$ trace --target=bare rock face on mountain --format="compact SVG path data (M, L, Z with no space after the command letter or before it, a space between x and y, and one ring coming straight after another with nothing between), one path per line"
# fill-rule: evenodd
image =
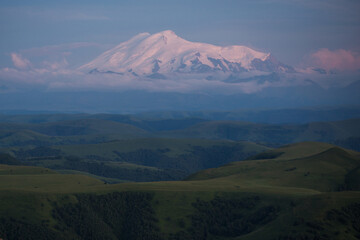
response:
M141 33L132 38L105 52L92 61L80 67L80 70L91 73L107 73L131 75L135 77L144 76L152 78L164 78L169 74L205 74L209 75L218 73L235 74L240 74L246 72L294 72L293 68L279 62L269 53L259 52L245 46L237 46L237 45L222 47L204 43L191 42L183 39L176 35L173 31L168 30L151 35L148 33Z

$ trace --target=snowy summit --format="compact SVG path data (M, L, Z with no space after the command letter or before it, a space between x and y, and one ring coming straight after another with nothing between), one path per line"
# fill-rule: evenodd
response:
M80 67L80 70L92 73L119 73L117 74L131 73L135 76L164 75L171 73L211 73L220 72L236 74L244 72L254 71L271 72L293 72L292 68L279 62L269 53L259 52L248 47L235 45L222 47L204 43L192 42L185 40L178 36L172 30L167 30L155 34L141 33L111 49L105 52L91 62Z

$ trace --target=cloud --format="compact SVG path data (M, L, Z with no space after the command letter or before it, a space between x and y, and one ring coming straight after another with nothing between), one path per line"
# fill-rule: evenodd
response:
M150 92L167 92L190 93L215 94L227 95L243 93L250 94L261 92L269 88L274 88L278 89L286 87L305 86L311 83L315 83L322 88L340 87L344 87L354 82L358 81L359 74L346 72L337 74L302 73L298 72L293 74L279 74L279 78L275 81L267 78L265 76L258 79L240 81L235 83L230 83L221 81L225 76L216 80L208 80L198 75L183 75L177 74L167 79L152 79L144 77L139 77L135 78L131 73L124 73L124 75L95 73L91 74L67 67L67 62L61 63L49 63L45 68L31 68L26 70L11 68L6 68L0 69L0 86L5 86L9 88L1 91L39 90L44 91L100 91L112 91L121 92L131 90L138 90Z
M67 68L69 64L65 57L67 55L63 55L61 59L55 60L45 60L37 64L34 64L20 54L16 53L11 53L11 58L14 65L17 69L31 73L32 72L40 73L52 71L56 71L61 69L65 69ZM7 68L5 69L9 69L11 68Z
M343 49L339 49L332 51L328 49L324 48L319 50L312 54L308 57L307 61L309 65L327 70L348 71L356 71L360 69L360 56L358 53Z
M144 77L134 78L130 72L123 75L111 74L90 74L79 71L66 68L66 61L60 66L51 63L45 68L32 68L25 71L20 69L10 68L6 68L0 69L0 84L11 86L12 89L35 89L50 90L73 91L81 91L94 90L98 91L105 90L117 91L140 90L158 92L172 92L189 93L193 92L229 94L240 93L252 93L257 92L274 84L267 81L259 82L253 81L234 83L227 83L222 81L212 80L210 81L203 78L199 78L195 76L176 76L170 79L151 79Z
M15 53L11 53L11 58L13 63L16 68L23 69L29 69L31 66L31 64L29 60L23 57L19 54Z
M312 65L309 72L304 71L291 74L279 74L274 78L267 74L263 73L244 73L239 77L238 81L229 83L223 80L230 78L227 73L220 73L212 80L206 80L207 74L182 74L174 73L169 75L167 79L152 79L144 77L140 77L134 78L133 74L127 72L122 75L116 74L90 74L81 71L74 67L72 63L67 61L67 57L73 56L75 49L81 48L85 48L93 45L86 43L74 43L69 45L60 45L37 48L22 51L21 54L17 53L12 53L11 58L14 64L15 68L6 68L0 69L0 86L6 86L10 89L33 89L50 90L73 91L82 91L93 90L97 91L106 90L116 91L141 90L159 92L202 93L231 94L243 93L250 94L262 91L267 88L296 86L309 84L308 78L324 88L335 86L343 87L354 81L358 80L359 72L355 74L347 70L352 70L360 68L360 58L356 53L342 49L334 51L326 49L322 49L310 55L308 63ZM344 70L341 74L320 74L313 70L315 66L318 68ZM54 55L51 59L42 58Z
M62 61L56 62L52 62L44 61L43 64L46 68L47 69L54 70L63 69L67 68L69 64L68 63L66 59L64 58L63 57Z

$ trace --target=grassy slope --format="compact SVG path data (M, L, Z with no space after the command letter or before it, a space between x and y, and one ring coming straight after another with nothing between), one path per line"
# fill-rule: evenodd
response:
M148 137L152 135L145 130L139 128L128 124L105 120L93 119L80 119L78 120L32 124L28 123L0 123L0 147L23 146L30 147L32 146L47 145L78 144L83 143L95 143L119 139L123 139L143 137Z
M195 174L188 179L191 180L198 180L216 178L229 178L235 181L248 181L254 184L276 186L300 187L322 191L334 191L343 190L346 184L346 177L348 173L360 166L359 157L355 155L353 151L347 151L329 144L310 142L291 145L287 147L276 149L275 151L282 153L282 154L272 159L263 159L234 162L216 169L208 169Z
M96 119L84 119L80 120L66 121L61 122L47 123L40 125L32 126L35 131L49 135L61 136L74 135L79 135L102 134L106 135L117 134L121 134L125 136L142 135L146 135L147 131L141 129L131 125L112 121Z
M0 123L0 146L9 146L30 144L36 141L51 144L78 143L94 143L120 139L152 137L156 132L156 136L161 136L169 138L196 138L219 139L242 140L280 145L294 142L305 141L318 141L329 142L342 141L351 138L360 138L359 119L354 119L332 122L314 122L300 125L274 124L264 124L233 121L195 121L194 119L164 120L140 120L135 118L120 116L108 116L94 115L89 116L75 115L73 120L68 120L53 122L47 122L23 123ZM85 119L76 119L81 116Z
M54 144L62 141L60 139L56 137L52 137L42 134L29 130L15 130L7 129L9 130L2 129L4 130L0 130L0 146L3 147L27 145L29 147L39 145L39 143Z
M306 141L312 141L333 142L339 140L347 139L351 137L358 138L360 137L359 119L348 120L333 122L315 122L301 125L273 124L265 124L231 121L212 121L200 123L185 129L165 132L162 134L166 136L189 138L197 137L195 138L220 139L243 140L266 143L275 145L280 145L297 142Z
M243 142L239 143L226 140L220 141L200 139L177 139L155 138L146 138L142 139L135 139L121 140L97 144L70 145L60 146L55 148L62 150L66 154L82 157L85 157L89 155L97 155L110 158L116 158L117 156L113 151L124 152L129 152L136 151L140 149L146 149L153 150L166 149L166 155L173 157L190 152L193 146L204 147L210 147L216 145L222 146L227 145L233 146L236 145L240 145L244 146L244 150L249 152L260 151L267 149L266 147L249 142Z
M45 172L42 168L27 168L16 166L2 166L4 173L0 177L0 193L1 197L0 212L1 216L9 216L36 222L44 220L50 222L50 226L55 223L51 216L52 203L76 202L76 197L72 194L81 192L102 194L115 191L142 191L155 193L153 204L161 231L166 234L175 233L190 227L191 220L188 216L196 212L192 203L198 199L208 202L216 196L229 196L234 199L256 194L261 197L263 205L270 204L281 207L277 218L253 232L242 236L238 239L263 239L264 235L270 239L286 233L300 234L310 231L312 225L317 224L326 232L330 238L339 239L355 239L355 231L333 220L327 220L326 216L331 209L339 209L352 203L358 203L360 199L360 191L328 192L336 189L344 183L346 176L360 164L360 160L356 153L325 144L310 142L285 147L279 150L284 153L277 158L271 159L236 162L219 168L202 171L191 177L188 181L174 182L128 183L109 185L90 177L79 175L63 175ZM10 174L11 167L16 172L24 174ZM353 181L360 181L358 177Z
M336 139L345 139L351 137L360 137L360 119L351 119L347 120L332 122L316 122L310 123L303 125L305 129L295 139L295 141L304 141L308 140L315 141L332 141Z
M267 150L269 148L253 143L247 142L219 141L199 139L158 139L152 138L150 139L137 139L113 141L104 143L92 144L54 146L53 148L60 150L64 156L75 156L82 159L91 159L88 161L94 161L94 159L101 159L101 164L118 169L143 170L150 171L154 173L162 174L165 177L168 171L181 171L173 179L179 179L184 177L190 173L206 168L206 166L214 167L232 161L228 158L241 159L245 157L236 154L249 155ZM218 151L226 151L231 155L227 156L223 155L223 159L213 159L213 162L208 161L204 155L207 149L212 149L216 152L216 148L221 149ZM55 160L38 162L38 165L50 167L55 164L60 164ZM168 174L176 174L172 172Z
M142 138L137 139L119 140L89 144L80 144L58 145L39 147L19 147L3 148L3 151L7 152L15 156L27 165L40 166L58 170L76 170L110 178L118 178L118 180L145 181L170 180L177 180L182 179L189 174L205 168L219 166L238 159L244 159L249 156L270 149L264 146L249 142L237 142L226 140L184 139Z

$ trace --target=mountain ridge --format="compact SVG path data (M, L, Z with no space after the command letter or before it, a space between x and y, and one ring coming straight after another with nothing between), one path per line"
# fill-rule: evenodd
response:
M163 77L158 74L164 74L175 73L179 74L188 73L226 73L239 74L245 72L294 72L293 68L280 62L270 53L266 53L254 50L245 46L235 45L223 47L205 43L193 42L188 41L178 36L171 30L167 30L155 34L145 33L141 33L109 50L105 52L90 62L80 67L79 69L91 73L106 73L129 74L133 76L151 76L155 78Z

